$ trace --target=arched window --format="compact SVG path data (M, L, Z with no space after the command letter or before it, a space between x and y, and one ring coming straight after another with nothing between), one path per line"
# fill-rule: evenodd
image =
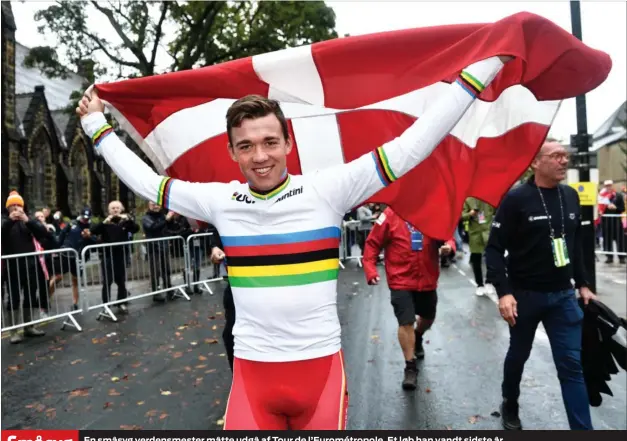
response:
M69 164L74 178L73 189L71 196L74 208L78 213L85 207L90 205L91 185L90 172L84 143L81 141L77 141L72 147L69 159Z
M46 205L54 207L56 204L56 171L53 165L50 139L45 129L41 128L36 135L31 141L29 147L29 159L33 174L27 186L27 197L29 200L28 204L39 208Z

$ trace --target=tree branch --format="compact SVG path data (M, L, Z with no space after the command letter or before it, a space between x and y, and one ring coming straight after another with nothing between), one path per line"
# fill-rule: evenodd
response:
M140 64L135 62L126 61L116 56L109 52L109 51L106 47L98 37L86 31L82 31L82 35L83 34L93 40L96 44L110 59L116 63L130 67L138 69L140 68Z
M169 6L169 2L162 2L162 8L161 15L155 30L155 39L152 51L151 56L150 64L153 70L155 64L157 51L162 35L162 26L165 20Z
M91 2L93 6L107 17L110 23L127 48L137 57L140 67L144 74L150 74L153 72L147 72L149 68L147 60L142 51L142 48L139 48L129 39L124 30L116 20L111 9L100 7L97 1L92 0Z

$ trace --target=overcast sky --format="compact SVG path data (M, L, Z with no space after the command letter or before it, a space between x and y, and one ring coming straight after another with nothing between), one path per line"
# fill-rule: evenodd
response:
M549 19L565 29L571 31L569 2L528 2L524 3L508 2L462 2L458 3L446 2L433 3L427 2L380 2L326 1L336 12L336 29L340 35L348 34L355 35L408 28L461 23L476 23L496 21L517 12L528 11ZM626 100L627 71L626 67L627 41L627 3L623 1L611 2L581 2L583 41L591 47L605 51L613 59L613 68L606 82L587 96L588 129L591 134ZM17 41L29 47L45 44L43 38L37 31L37 25L33 18L33 12L48 6L49 2L12 2L17 29ZM552 129L551 135L567 141L576 128L575 99L563 103Z

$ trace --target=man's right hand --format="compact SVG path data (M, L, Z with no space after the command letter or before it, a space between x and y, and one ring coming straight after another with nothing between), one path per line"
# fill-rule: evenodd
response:
M381 277L377 276L368 281L369 286L370 285L378 285L379 282Z
M516 323L517 311L517 302L515 298L512 294L507 294L502 297L499 300L498 308L501 315L505 321L509 323L509 325L513 327Z
M91 92L90 96L85 95L81 100L77 108L76 107L76 112L79 116L81 118L93 113L104 112L104 105L99 98L94 87Z
M218 264L222 262L224 260L225 256L224 252L219 248L217 247L213 247L211 251L211 260L213 264Z

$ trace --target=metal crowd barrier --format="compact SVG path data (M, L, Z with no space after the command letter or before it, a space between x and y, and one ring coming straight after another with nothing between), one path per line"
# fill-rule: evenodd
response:
M362 267L363 251L367 237L375 221L373 218L373 220L363 221L357 220L343 221L343 227L341 231L340 252L340 266L344 269L343 261L356 260L359 267ZM381 258L384 254L380 254Z
M138 300L147 297L164 300L163 294L167 294L169 298L182 297L191 301L185 290L187 283L187 256L185 240L179 236L163 238L138 240L126 242L109 243L86 246L82 251L81 260L85 273L83 279L84 283L83 288L88 305L87 310L103 309L97 319L106 318L117 322L117 318L110 307L117 306L121 313L126 313L126 304L130 301ZM113 301L112 284L116 283L117 295ZM134 294L135 290L143 294Z
M211 261L210 257L211 253L211 238L214 233L198 233L188 236L186 241L187 257L187 284L190 290L202 290L211 294L214 294L208 283L223 280L223 276L220 275L223 269L223 265L214 265ZM205 273L208 271L207 277L201 277L201 273Z
M599 246L596 252L597 254L611 256L616 255L624 259L627 254L627 225L625 221L625 215L617 214L605 214L601 216L601 221L598 226L598 232Z
M84 300L80 297L81 275L76 269L80 266L79 256L76 250L69 248L10 255L1 257L2 265L2 323L1 332L14 331L24 327L26 332L35 325L64 318L61 330L69 326L81 332L82 328L73 316L83 313Z

